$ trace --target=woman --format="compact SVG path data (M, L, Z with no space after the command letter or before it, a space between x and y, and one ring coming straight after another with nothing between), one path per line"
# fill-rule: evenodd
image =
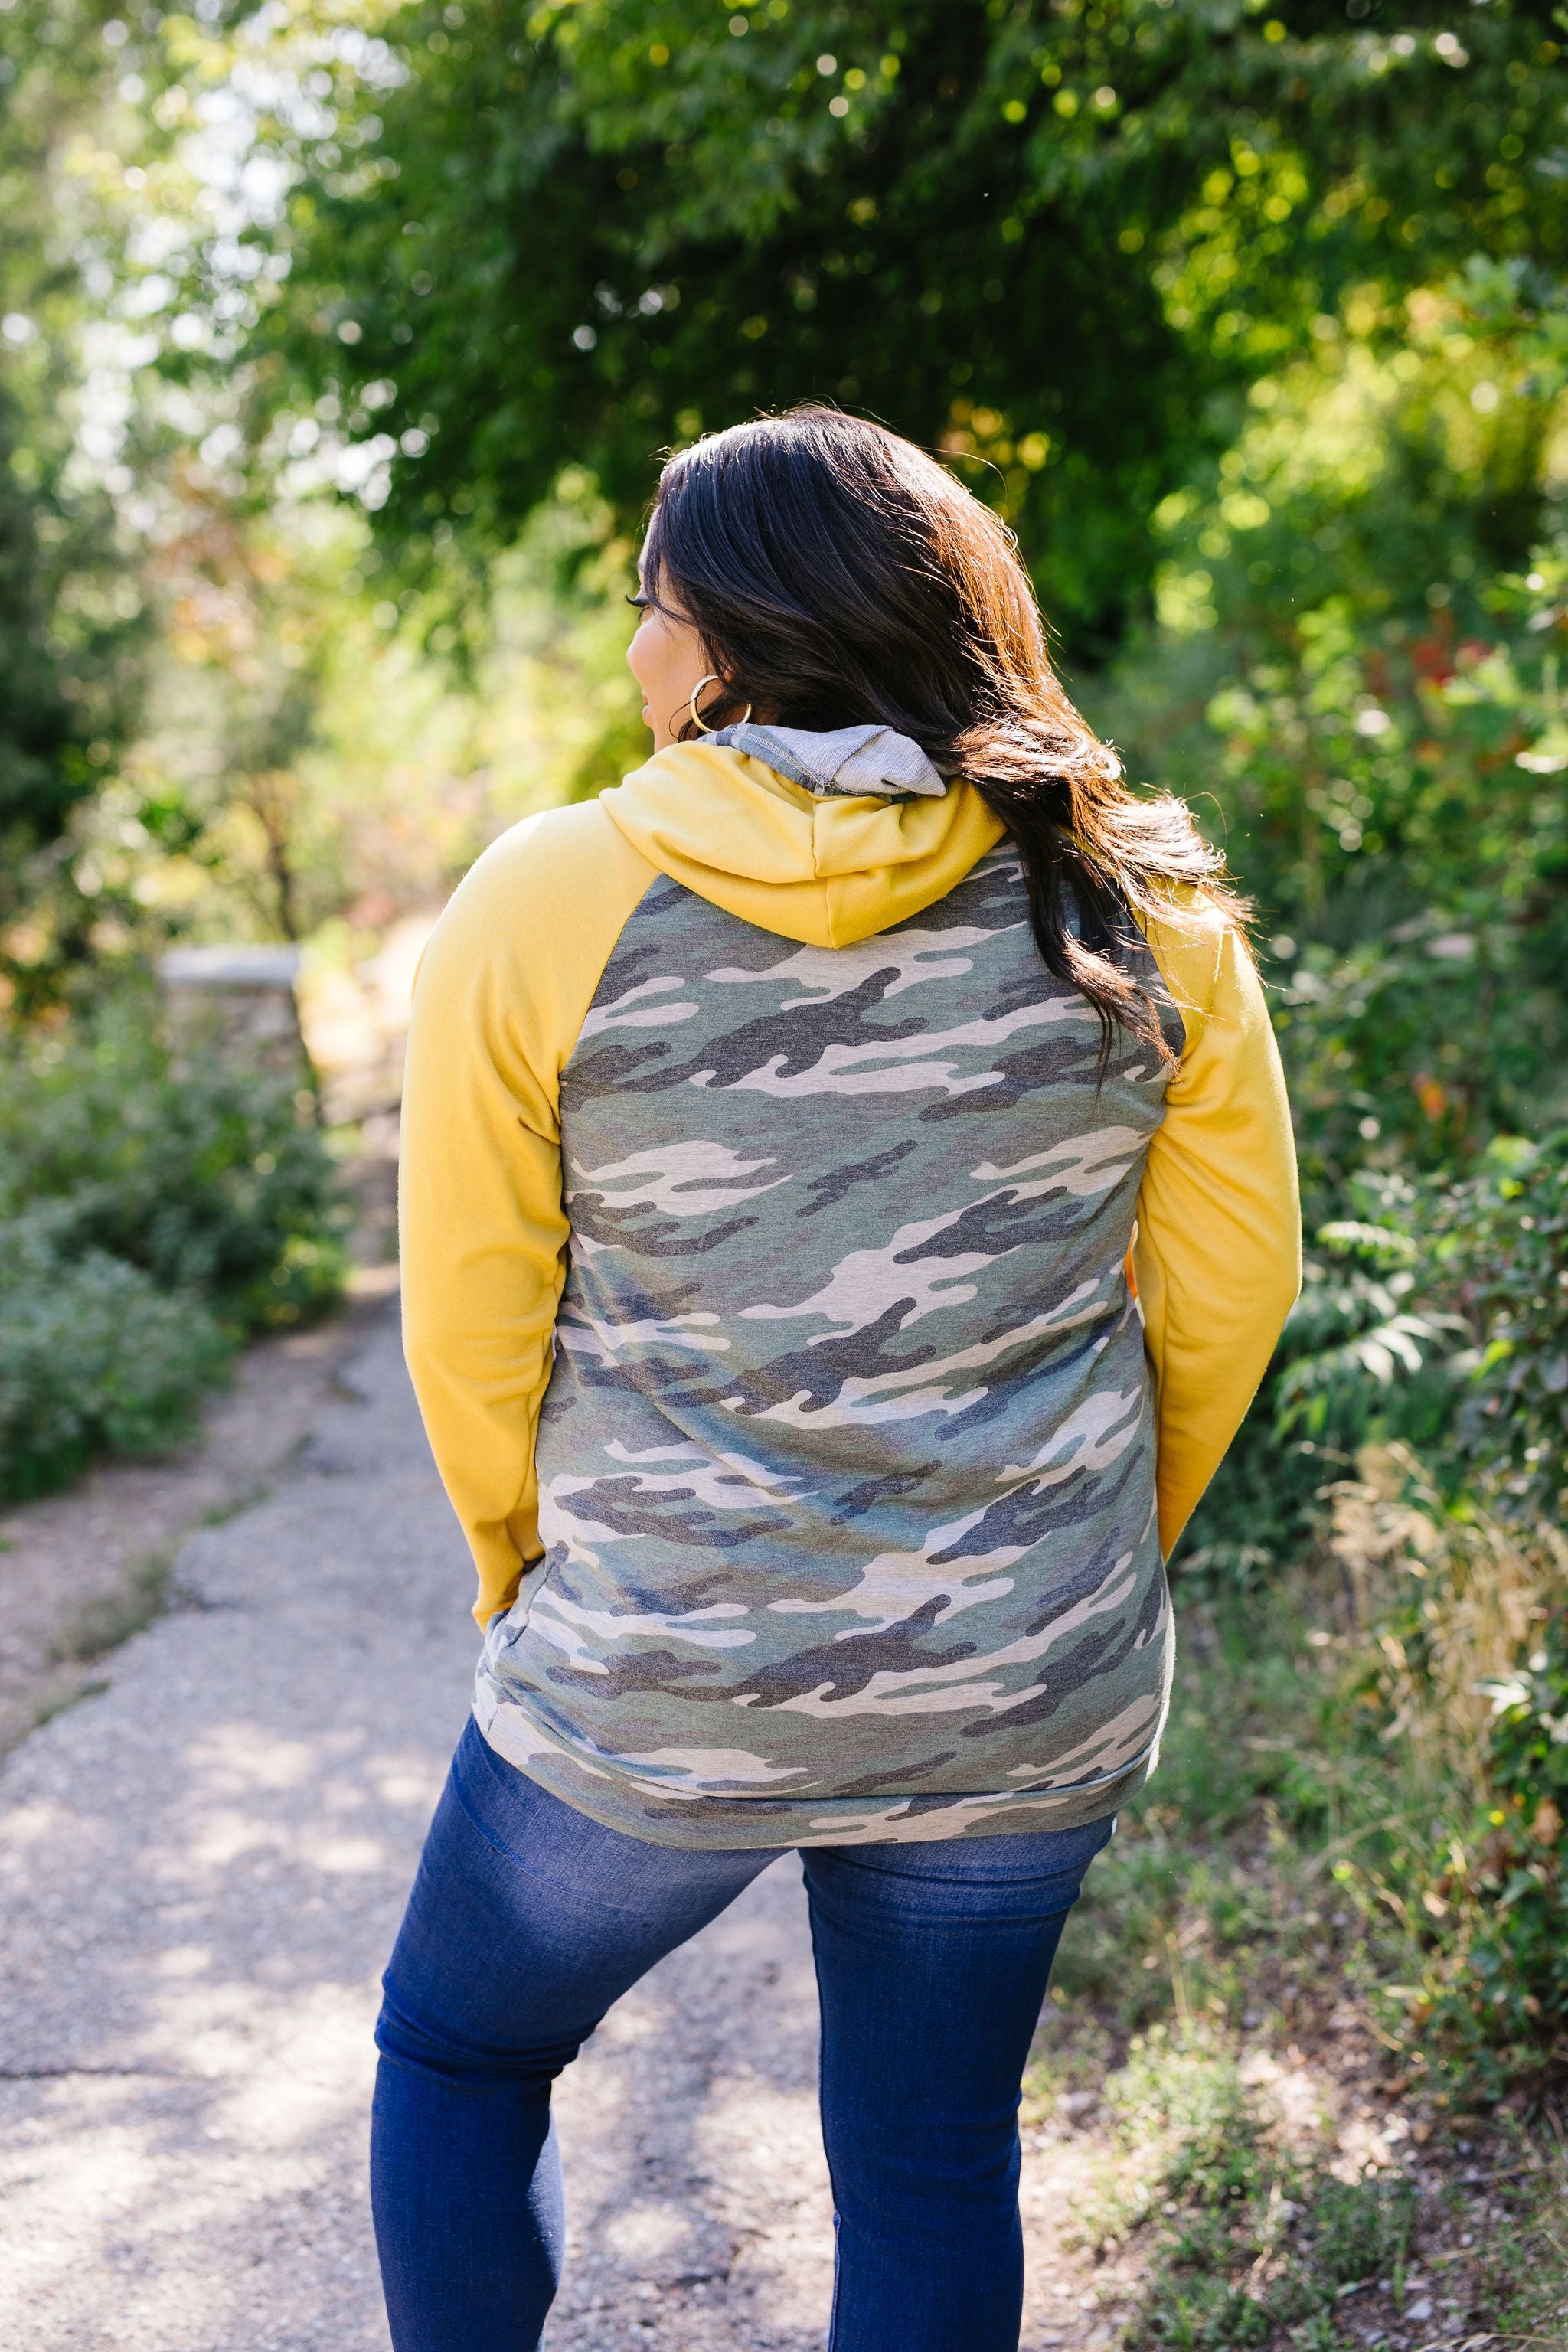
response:
M407 1354L437 1460L477 1560L484 1646L474 1703L385 1981L373 2162L378 2237L397 2352L522 2352L539 2343L564 2238L549 2085L617 1997L789 1846L804 1854L823 2016L822 2110L838 2231L831 2346L846 2352L999 2352L1016 2346L1023 2290L1016 2105L1057 1941L1088 1864L1152 1767L1172 1670L1164 1560L1241 1420L1298 1285L1300 1229L1288 1116L1269 1020L1219 866L1177 801L1135 799L1052 675L1029 586L1002 525L931 458L874 425L810 408L706 438L666 466L644 551L632 651L655 755L614 792L521 824L480 857L437 928L417 985L405 1096L403 1259Z

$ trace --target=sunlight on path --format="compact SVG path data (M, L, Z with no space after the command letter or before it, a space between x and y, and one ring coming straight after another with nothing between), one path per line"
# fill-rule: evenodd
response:
M107 1691L58 1717L16 1750L0 1782L0 2343L37 2352L385 2352L363 2180L375 1985L466 1701L473 1649L467 1563L421 1438L388 1315L347 1369L345 1391L270 1502L188 1543L177 1567L185 1603L116 1654ZM571 2262L549 2337L552 2352L645 2345L670 2352L810 2352L821 2344L831 2275L830 2211L815 2105L816 2011L798 1864L784 1858L706 1933L653 1973L612 2014L558 2097L573 2204ZM1025 2200L1035 2281L1026 2347L1092 2342L1100 2332L1052 2237L1073 2185L1058 2146L1027 2176Z

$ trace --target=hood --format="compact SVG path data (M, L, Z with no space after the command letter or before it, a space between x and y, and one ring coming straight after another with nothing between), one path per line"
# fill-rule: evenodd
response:
M704 742L671 745L599 797L601 806L625 837L659 871L745 922L807 945L848 946L910 919L947 894L1003 836L1004 829L971 782L957 778L939 795L894 800L874 796L818 796L736 748Z
M858 724L834 730L810 730L744 721L710 733L710 742L734 747L816 794L941 797L957 767L938 770L916 742L885 724Z

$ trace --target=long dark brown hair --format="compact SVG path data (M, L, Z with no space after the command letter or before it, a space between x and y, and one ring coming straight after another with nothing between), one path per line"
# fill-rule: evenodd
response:
M1087 997L1100 1015L1107 1055L1118 1024L1169 1058L1155 1005L1139 978L1137 915L1169 915L1173 886L1196 885L1237 919L1246 911L1225 880L1223 857L1204 841L1180 799L1131 793L1113 748L1097 738L1068 698L1050 665L1044 625L1013 537L999 518L920 447L874 424L814 404L711 434L670 458L661 477L642 556L642 599L695 625L718 686L706 691L701 716L710 727L733 722L751 703L761 719L810 730L879 721L914 739L939 769L970 777L1016 845L1026 877L1033 931L1047 968Z

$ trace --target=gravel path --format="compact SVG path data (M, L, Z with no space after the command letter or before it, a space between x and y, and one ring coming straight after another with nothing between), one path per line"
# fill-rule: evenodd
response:
M337 1378L333 1401L268 1501L189 1540L175 1563L175 1607L113 1655L100 1688L23 1741L0 1777L0 2343L34 2352L385 2352L363 2182L375 1985L467 1699L473 1652L468 1568L419 1430L386 1310ZM552 2352L643 2345L662 2352L816 2352L830 2283L830 2215L814 2104L815 2003L798 1869L792 1857L772 1867L719 1922L655 1971L614 2011L558 2095L574 2218L571 2261L549 2339ZM1026 2189L1033 2282L1026 2347L1110 2342L1098 2298L1054 2238L1083 2160L1075 2139L1051 2136L1030 2159Z
M269 1495L317 1423L340 1361L357 1346L362 1319L395 1289L396 1266L378 1263L355 1271L351 1305L329 1321L252 1342L235 1361L231 1379L209 1398L198 1430L173 1454L148 1459L104 1459L65 1492L6 1509L0 1518L0 1757L40 1723L102 1682L102 1656L156 1614L170 1561L195 1527L217 1523Z

